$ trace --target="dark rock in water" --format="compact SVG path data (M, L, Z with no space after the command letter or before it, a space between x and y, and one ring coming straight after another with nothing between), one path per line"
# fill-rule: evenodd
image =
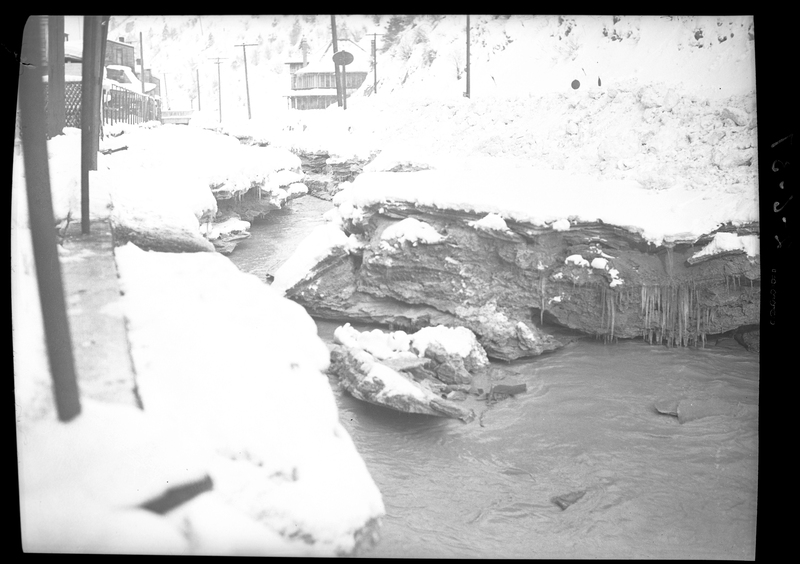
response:
M663 414L677 417L681 424L691 421L711 416L722 415L735 416L742 410L742 406L738 403L729 402L721 399L712 398L710 399L669 399L657 401L654 406L658 412Z
M551 498L551 502L558 506L563 510L565 510L570 506L580 500L586 494L586 490L581 490L557 496Z
M738 343L751 352L760 352L760 326L751 324L752 325L746 325L738 328L734 334L734 338Z

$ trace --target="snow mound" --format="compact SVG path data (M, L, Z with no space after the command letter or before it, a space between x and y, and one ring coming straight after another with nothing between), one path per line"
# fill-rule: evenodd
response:
M497 214L490 213L479 220L467 222L469 225L479 230L492 231L508 231L508 227L504 219Z
M305 537L318 553L332 555L351 551L361 530L384 512L381 496L349 436L340 423L332 390L324 374L329 362L328 349L318 337L315 324L300 306L284 298L253 276L241 273L227 258L215 253L147 253L129 243L116 250L139 392L145 411L168 419L180 428L187 443L203 445L217 453L210 468L215 491L230 506L272 532L286 538ZM211 311L226 311L225 318L215 323L207 314Z
M415 246L418 243L428 244L439 243L446 238L441 235L430 225L413 218L406 218L387 227L381 235L381 241L392 241L398 243L408 242Z

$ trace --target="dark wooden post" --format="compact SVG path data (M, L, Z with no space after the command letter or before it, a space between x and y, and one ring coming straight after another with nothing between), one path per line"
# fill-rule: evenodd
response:
M65 87L64 16L48 16L48 74L47 113L48 137L52 138L63 133L66 119L65 114Z
M84 27L81 112L82 139L81 144L81 217L82 233L89 234L90 227L89 170L97 170L97 154L99 150L100 110L104 61L104 46L109 16L84 16Z
M68 422L80 414L81 408L59 260L57 250L55 226L50 185L45 116L45 101L43 79L42 39L39 18L31 17L25 27L22 48L19 89L20 125L33 251L50 369L53 382L54 397L59 421Z

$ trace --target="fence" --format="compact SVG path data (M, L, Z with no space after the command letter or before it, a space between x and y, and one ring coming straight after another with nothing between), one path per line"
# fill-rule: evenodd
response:
M110 89L104 89L104 103L103 120L105 124L125 123L132 124L137 124L149 121L158 121L161 117L160 102L153 97L133 92L115 85L111 85Z

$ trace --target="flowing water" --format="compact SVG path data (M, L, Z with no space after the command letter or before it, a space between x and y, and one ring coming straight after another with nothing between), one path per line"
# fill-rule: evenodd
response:
M359 401L342 392L331 378L342 419L383 495L386 511L378 544L363 556L376 557L514 558L589 558L750 559L755 555L758 448L759 358L729 338L705 349L674 349L627 340L609 346L587 337L559 350L524 362L494 364L505 383L527 383L527 393L480 408L482 417L467 425L457 420L400 413ZM307 196L252 227L252 238L239 245L230 258L241 269L262 276L280 265L331 205ZM676 418L654 410L655 401L682 398L718 399L733 407L730 412L681 423ZM329 343L337 323L319 321L319 335ZM563 495L574 502L563 510L553 499Z

